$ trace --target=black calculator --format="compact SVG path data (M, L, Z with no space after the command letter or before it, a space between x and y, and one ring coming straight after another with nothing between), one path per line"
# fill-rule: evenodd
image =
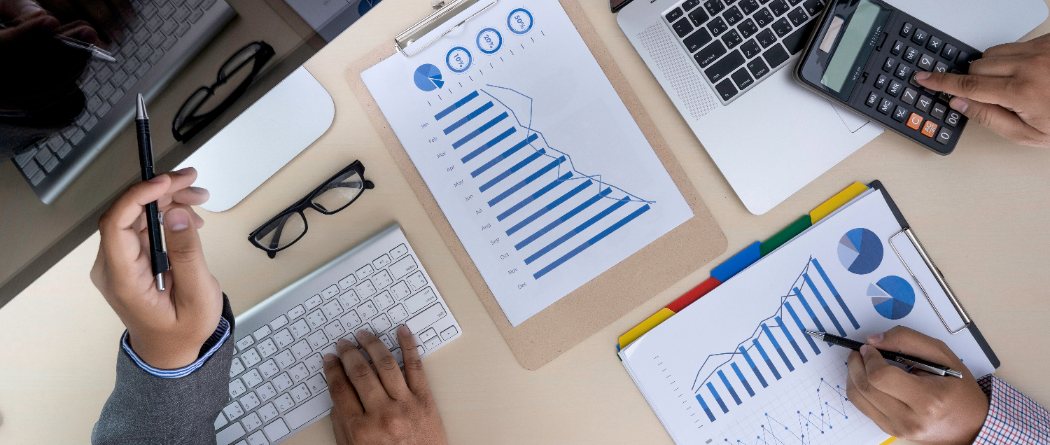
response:
M796 76L804 85L845 104L856 111L942 155L950 154L955 148L966 123L966 118L948 105L951 96L925 89L914 80L915 74L922 71L967 73L970 63L981 56L977 50L880 0L835 0L828 6L797 68Z

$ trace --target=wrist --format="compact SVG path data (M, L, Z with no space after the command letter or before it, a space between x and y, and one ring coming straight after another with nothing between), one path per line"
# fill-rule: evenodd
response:
M147 335L132 332L129 328L128 337L128 344L137 356L149 366L157 369L170 370L183 368L190 365L196 361L205 340L166 339L158 340L152 339Z

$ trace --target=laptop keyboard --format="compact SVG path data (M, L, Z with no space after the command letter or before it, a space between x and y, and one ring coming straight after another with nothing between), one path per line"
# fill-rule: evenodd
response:
M397 343L396 328L404 324L416 334L419 352L425 356L460 336L461 329L399 228L392 227L271 298L236 320L236 354L230 370L229 394L232 399L215 420L218 445L252 445L276 443L328 413L332 405L323 371L322 354L335 352L335 342L342 338L352 339L356 332L364 330L374 333L403 365L402 352Z
M827 3L823 0L685 0L665 13L663 17L682 43L724 104L729 103L787 64L791 56L802 52L811 34L816 19L822 12Z

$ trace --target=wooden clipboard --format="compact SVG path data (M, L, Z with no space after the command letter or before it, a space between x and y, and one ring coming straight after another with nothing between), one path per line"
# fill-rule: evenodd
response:
M723 253L727 247L726 238L651 120L587 18L577 0L559 0L595 58L693 211L694 217L636 253L516 327L512 326L402 145L362 79L363 72L394 54L399 49L394 45L384 45L363 58L352 63L347 74L349 83L397 164L446 243L517 360L525 369L536 370L628 312L697 270Z

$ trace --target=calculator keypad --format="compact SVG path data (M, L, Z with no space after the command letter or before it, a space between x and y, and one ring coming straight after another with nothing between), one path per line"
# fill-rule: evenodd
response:
M966 121L965 116L949 107L950 96L923 88L914 78L916 73L926 71L964 73L968 71L969 62L978 55L977 51L923 23L899 12L887 22L886 34L881 38L883 42L871 57L875 61L865 76L862 86L858 87L853 100L860 106L871 110L869 114L884 124L940 153L949 153L954 149Z

